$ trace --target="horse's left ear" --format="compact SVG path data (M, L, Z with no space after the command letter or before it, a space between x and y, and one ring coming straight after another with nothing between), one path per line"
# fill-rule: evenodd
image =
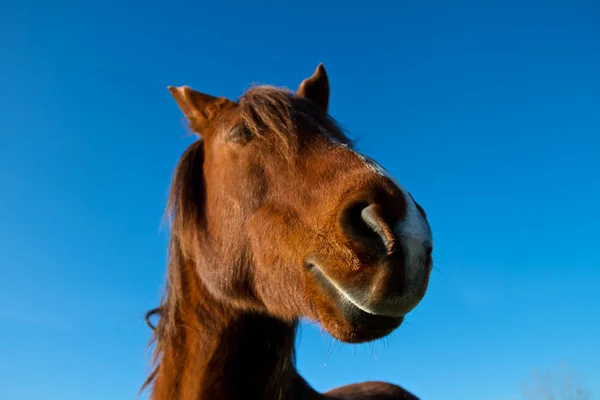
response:
M297 92L297 96L306 98L312 101L320 107L326 112L328 111L329 98L330 94L329 80L325 69L322 63L320 63L311 77L304 80L300 85Z
M186 86L177 87L169 86L168 89L179 107L189 122L192 130L203 137L204 135L221 111L230 106L235 105L235 103L223 97L216 97L196 91Z

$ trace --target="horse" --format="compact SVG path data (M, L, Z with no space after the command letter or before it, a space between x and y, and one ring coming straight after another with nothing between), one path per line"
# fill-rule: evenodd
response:
M197 139L181 155L173 175L167 207L170 227L166 281L159 307L148 313L159 317L150 342L155 345L151 371L141 389L151 388L151 400L233 400L244 399L263 400L419 399L396 384L375 381L352 384L321 393L312 388L295 368L295 334L301 319L318 322L333 338L345 343L362 343L380 339L394 331L423 298L427 290L432 264L433 237L426 213L407 190L373 159L359 152L338 122L329 113L330 83L322 62L310 77L303 80L296 91L262 84L246 90L236 101L196 91L188 86L167 87Z

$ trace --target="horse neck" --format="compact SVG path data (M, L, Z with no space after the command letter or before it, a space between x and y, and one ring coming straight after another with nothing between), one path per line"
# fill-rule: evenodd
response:
M249 399L273 399L277 400L300 399L304 400L321 398L298 374L294 365L294 347L296 324L282 321L266 315L236 311L226 307L207 291L195 275L194 287L183 295L194 294L194 299L187 298L178 307L177 333L164 349L158 368L152 398L154 400L190 400L219 399L226 400Z

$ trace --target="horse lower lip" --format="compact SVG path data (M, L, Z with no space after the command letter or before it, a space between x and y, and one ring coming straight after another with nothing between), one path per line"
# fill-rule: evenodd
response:
M393 317L381 315L369 314L348 303L354 309L345 311L347 321L348 320L353 325L358 327L367 328L368 331L374 332L389 333L401 325L405 317Z

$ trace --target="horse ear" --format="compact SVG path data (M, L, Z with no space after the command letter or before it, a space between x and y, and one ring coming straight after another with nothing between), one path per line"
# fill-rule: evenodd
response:
M329 80L325 69L322 63L320 63L311 77L304 80L300 85L297 92L297 96L306 98L312 101L320 107L326 112L328 111L329 98L330 94Z
M186 86L176 87L168 85L168 89L186 118L189 122L192 130L201 136L224 108L235 103L223 97L216 97L196 91Z

